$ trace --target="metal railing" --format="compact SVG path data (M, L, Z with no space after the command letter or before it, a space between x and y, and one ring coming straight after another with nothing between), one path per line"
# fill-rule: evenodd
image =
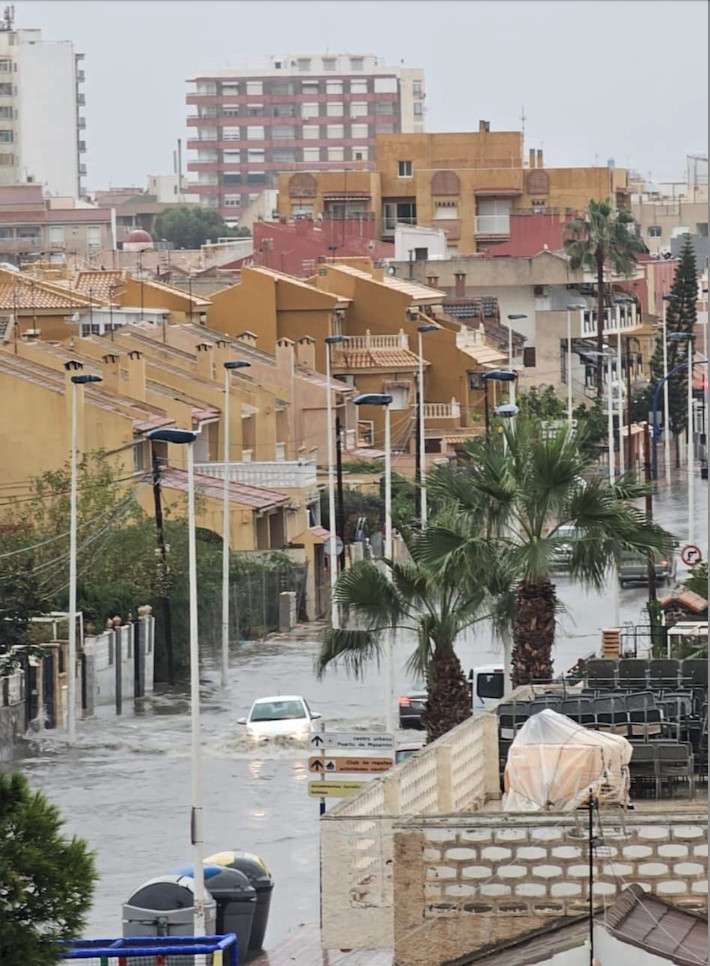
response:
M475 219L475 228L476 234L503 235L508 235L510 232L510 219L509 215L478 215Z
M229 478L231 482L277 489L307 489L316 487L317 474L315 461L283 461L229 462ZM220 479L224 479L224 463L220 462L196 463L195 473Z

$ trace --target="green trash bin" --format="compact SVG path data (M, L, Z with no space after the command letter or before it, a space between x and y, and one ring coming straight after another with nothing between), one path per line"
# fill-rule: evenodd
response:
M274 882L269 870L263 859L256 854L240 850L233 850L213 854L205 859L205 864L225 866L239 871L245 875L256 892L257 899L248 950L250 954L258 952L263 948L269 913L272 892L274 887Z

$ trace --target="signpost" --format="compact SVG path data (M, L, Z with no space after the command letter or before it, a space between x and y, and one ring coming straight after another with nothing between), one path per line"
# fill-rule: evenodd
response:
M393 750L395 745L394 735L387 733L378 733L356 732L352 733L340 732L323 732L312 734L309 741L310 750L320 751L329 748L336 748L344 750L369 751L383 751L388 752Z
M692 567L701 562L702 560L702 552L700 548L693 544L687 544L681 551L681 561L687 566Z
M331 797L342 798L351 796L361 788L367 782L352 780L354 781L342 780L333 781L327 780L317 780L308 782L308 790L309 796L317 798Z
M327 758L320 756L309 758L308 766L309 771L317 774L342 773L381 773L389 770L393 763L391 758L369 758L340 756Z

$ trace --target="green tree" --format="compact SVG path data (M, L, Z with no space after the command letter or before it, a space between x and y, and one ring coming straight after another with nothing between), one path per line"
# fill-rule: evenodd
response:
M701 561L692 568L683 583L684 587L693 592L706 599L708 598L708 566L707 561Z
M62 941L80 938L91 903L97 875L92 854L84 841L75 837L68 841L61 832L64 822L57 807L49 803L41 793L31 791L25 777L17 773L3 776L0 772L0 962L5 966L53 966L60 961Z
M611 305L611 283L605 287L604 274L607 269L617 274L630 275L637 261L636 255L646 249L638 236L634 219L630 212L615 209L610 199L601 201L590 200L583 216L576 218L567 224L564 245L570 260L570 267L575 270L585 269L596 274L597 296L597 352L602 353L604 342L603 322L605 305ZM601 398L603 391L603 361L600 357L597 361L597 397Z
M359 562L341 574L336 585L336 598L356 626L329 630L324 633L316 666L320 678L332 663L343 663L347 670L359 676L368 661L381 659L389 635L403 630L416 635L416 646L408 664L409 671L427 683L427 703L423 718L429 741L434 740L471 715L471 699L468 684L455 648L458 637L467 628L487 617L493 617L497 627L502 626L502 603L508 583L486 541L476 541L477 553L468 556L464 573L457 560L434 566L428 564L428 530L423 533L408 533L406 542L412 561L409 565L385 560L385 572L371 562ZM468 522L455 516L448 520L449 528L462 540L471 537L458 526Z
M175 248L182 248L190 250L198 249L208 241L216 242L218 238L228 238L248 236L250 232L244 228L230 229L216 210L191 205L167 209L158 216L155 223L155 233L158 238L171 242Z
M563 545L571 545L570 575L589 587L602 588L611 564L624 549L670 549L671 536L656 525L648 525L640 511L629 503L645 494L645 488L625 475L612 485L595 472L594 457L580 446L583 429L573 439L564 428L552 437L542 437L533 425L520 419L505 428L506 450L500 438L466 444L470 460L460 468L441 468L429 479L429 490L468 522L456 532L436 520L430 530L428 565L439 563L450 573L464 572L468 557L480 554L480 534L489 539L495 556L516 578L513 624L512 682L515 686L535 680L549 680L552 675L551 651L554 641L558 599L552 577L556 555ZM560 528L573 528L576 537Z
M694 250L690 241L690 236L686 236L676 267L671 292L675 299L666 303L666 333L688 333L693 335L697 319L697 266ZM680 436L687 428L687 385L688 371L684 366L668 380L669 414L669 427L676 440L676 466L680 466ZM651 382L644 395L640 404L647 412L651 409L654 390L663 378L663 326L659 325L656 342L650 364ZM687 359L688 346L672 341L667 341L667 371L671 372L674 367Z

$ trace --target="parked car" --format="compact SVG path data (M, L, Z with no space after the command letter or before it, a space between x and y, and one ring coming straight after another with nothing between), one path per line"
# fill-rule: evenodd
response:
M648 583L648 575L647 558L645 554L634 551L623 551L621 555L618 570L619 583L622 588L628 583ZM674 556L662 557L654 555L656 579L658 583L667 583L675 579L676 569L676 562Z
M572 525L561 525L554 536L561 542L551 551L551 557L552 565L555 570L563 570L569 567L571 560L573 548L573 540L577 539L583 536L583 531Z
M399 698L399 724L401 729L423 729L422 716L427 700L427 692L426 685L422 683L417 683L404 695Z
M312 722L323 716L318 712L312 711L304 697L297 695L279 695L257 699L253 704L247 717L238 719L238 724L246 726L246 733L248 737L261 742L276 739L291 741L306 741L312 730Z
M410 757L418 751L420 751L424 746L424 742L412 742L410 743L404 743L396 746L395 751L395 764L398 764Z

